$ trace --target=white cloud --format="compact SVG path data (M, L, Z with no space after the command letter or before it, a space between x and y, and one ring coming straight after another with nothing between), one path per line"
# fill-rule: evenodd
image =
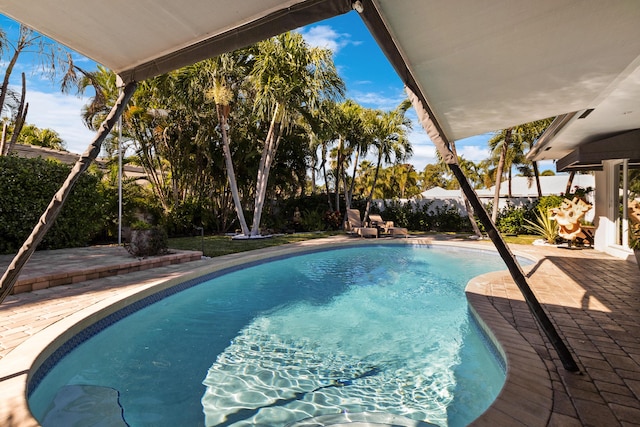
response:
M459 156L460 156L467 160L472 161L476 163L486 159L489 157L489 151L487 146L477 145L470 145L460 146L456 145L456 148Z
M81 116L82 107L88 102L88 99L60 93L47 93L31 90L27 90L27 102L29 102L29 109L26 121L40 128L48 128L57 132L64 141L68 151L76 153L83 153L94 138L95 132L88 130L83 123Z
M386 95L381 92L372 92L350 91L348 96L359 104L369 108L380 109L384 111L389 111L394 109L405 99L404 92L400 91L397 95L389 96Z
M351 35L346 33L337 33L331 26L325 25L318 25L307 28L306 31L302 30L298 30L303 36L306 42L311 46L331 49L335 54L342 48L350 44L357 45L362 42L351 41Z

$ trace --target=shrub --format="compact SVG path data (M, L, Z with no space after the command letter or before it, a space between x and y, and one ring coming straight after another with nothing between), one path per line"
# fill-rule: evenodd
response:
M496 222L496 226L501 233L510 234L526 234L528 221L534 221L536 215L531 204L523 205L525 206L516 207L510 203L500 211Z
M136 257L142 257L158 255L167 253L168 247L168 237L166 232L163 228L155 226L148 228L146 226L142 227L141 224L136 224L141 228L131 229L131 241L124 246L130 254Z
M560 207L564 199L564 196L554 195L550 195L548 196L544 196L538 199L537 207L542 208L546 212L552 208Z
M325 229L325 222L322 213L315 210L308 210L307 208L301 216L302 228L306 231L321 231Z
M558 231L557 222L550 217L549 210L538 206L536 217L536 221L526 220L527 224L526 229L536 234L541 236L549 243L553 244L557 243L559 236Z
M69 174L70 167L50 160L21 158L14 156L2 156L0 162L0 253L15 253L27 238L59 188ZM37 249L55 249L69 247L86 246L105 226L105 199L100 187L101 175L96 172L87 172L80 176L59 215L52 227L39 245Z
M323 221L325 225L327 230L339 230L342 226L343 218L343 214L339 211L326 211L323 217Z
M437 231L456 232L463 231L467 231L470 229L471 225L467 216L463 217L460 215L458 209L452 206L448 206L444 207L436 207L432 220L433 222L432 228Z
M411 203L401 203L398 201L393 201L388 204L385 202L385 209L382 215L385 220L394 221L395 226L405 227L411 230L420 231L434 231L453 232L466 231L470 230L471 225L467 216L461 216L457 208L449 205L445 206L432 208L433 202L427 202L418 208Z

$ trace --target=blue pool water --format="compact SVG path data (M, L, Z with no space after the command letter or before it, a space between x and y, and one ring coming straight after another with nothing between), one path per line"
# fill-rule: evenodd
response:
M473 277L505 266L495 253L459 249L392 245L376 245L311 253L260 264L223 274L151 304L93 335L58 361L30 392L29 403L33 414L46 427L77 417L94 389L112 392L115 403L100 395L103 407L92 411L111 411L131 426L285 426L307 418L330 414L385 413L439 425L460 426L468 424L488 407L500 391L506 375L499 359L483 339L468 311L463 287ZM85 400L71 401L78 394Z

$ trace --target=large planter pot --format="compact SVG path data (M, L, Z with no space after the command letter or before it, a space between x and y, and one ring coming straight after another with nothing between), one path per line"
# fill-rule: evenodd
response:
M634 249L634 253L639 269L640 267L640 249Z

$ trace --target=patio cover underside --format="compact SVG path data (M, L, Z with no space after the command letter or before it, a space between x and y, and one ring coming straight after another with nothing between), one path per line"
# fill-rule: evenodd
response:
M568 155L558 160L556 165L557 171L576 171L581 170L590 171L603 169L603 161L610 160L627 159L629 168L635 169L640 168L640 130L635 130L579 146Z

